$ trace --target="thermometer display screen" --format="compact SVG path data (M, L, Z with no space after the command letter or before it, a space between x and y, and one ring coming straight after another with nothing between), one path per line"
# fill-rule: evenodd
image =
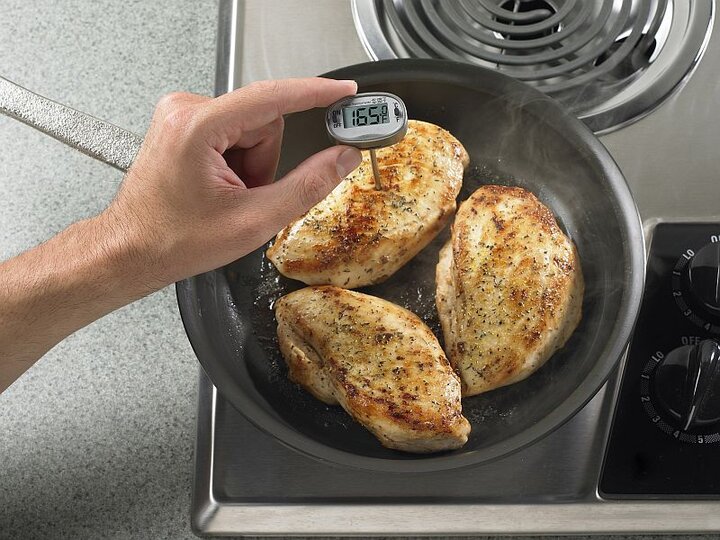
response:
M389 117L387 104L383 103L377 104L346 107L342 108L343 124L343 128L348 128L379 124L385 124L390 122Z

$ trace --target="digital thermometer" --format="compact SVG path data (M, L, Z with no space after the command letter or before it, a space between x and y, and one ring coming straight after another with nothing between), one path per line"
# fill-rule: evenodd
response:
M382 92L367 92L344 98L336 102L327 109L326 116L326 128L331 138L341 144L369 150L377 189L382 189L375 149L389 146L398 142L405 136L408 123L406 107L402 100L394 94Z

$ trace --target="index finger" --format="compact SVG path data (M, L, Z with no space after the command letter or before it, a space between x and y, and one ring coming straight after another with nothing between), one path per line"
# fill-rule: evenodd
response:
M326 107L341 98L357 93L357 82L350 80L338 80L315 77L293 79L275 80L255 82L214 99L209 108L210 121L214 124L213 133L226 135L225 146L219 151L224 151L235 143L243 132L257 129L274 121L282 115L306 110L317 107Z

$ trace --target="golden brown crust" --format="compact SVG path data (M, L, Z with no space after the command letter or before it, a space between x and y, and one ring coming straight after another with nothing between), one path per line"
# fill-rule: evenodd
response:
M483 186L461 205L454 224L450 241L442 250L437 270L437 303L449 358L462 379L464 395L473 395L521 380L541 366L569 337L580 320L583 289L582 273L575 248L559 227L551 211L531 193L519 187Z
M461 188L463 172L468 163L468 155L460 143L445 130L432 124L411 120L405 138L394 146L377 150L377 157L384 190L376 190L368 152L364 152L362 165L347 177L328 197L279 233L266 255L284 275L311 284L330 284L351 288L380 282L389 277L430 242L445 225L455 210L455 200Z
M276 303L276 314L279 324L279 335L291 328L296 351L312 351L320 361L310 361L284 347L282 351L297 381L317 396L319 385L312 380L312 376L329 380L334 397L355 419L373 432L385 446L406 451L429 452L459 447L466 442L470 425L461 413L460 381L452 369L434 335L416 315L387 301L367 295L330 286L306 288L283 297Z

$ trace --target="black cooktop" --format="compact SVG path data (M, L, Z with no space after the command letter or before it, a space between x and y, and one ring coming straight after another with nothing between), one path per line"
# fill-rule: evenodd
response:
M600 485L601 495L608 498L717 498L720 493L720 377L720 348L714 340L720 336L720 223L662 223L655 227L648 259L645 296L627 359Z

